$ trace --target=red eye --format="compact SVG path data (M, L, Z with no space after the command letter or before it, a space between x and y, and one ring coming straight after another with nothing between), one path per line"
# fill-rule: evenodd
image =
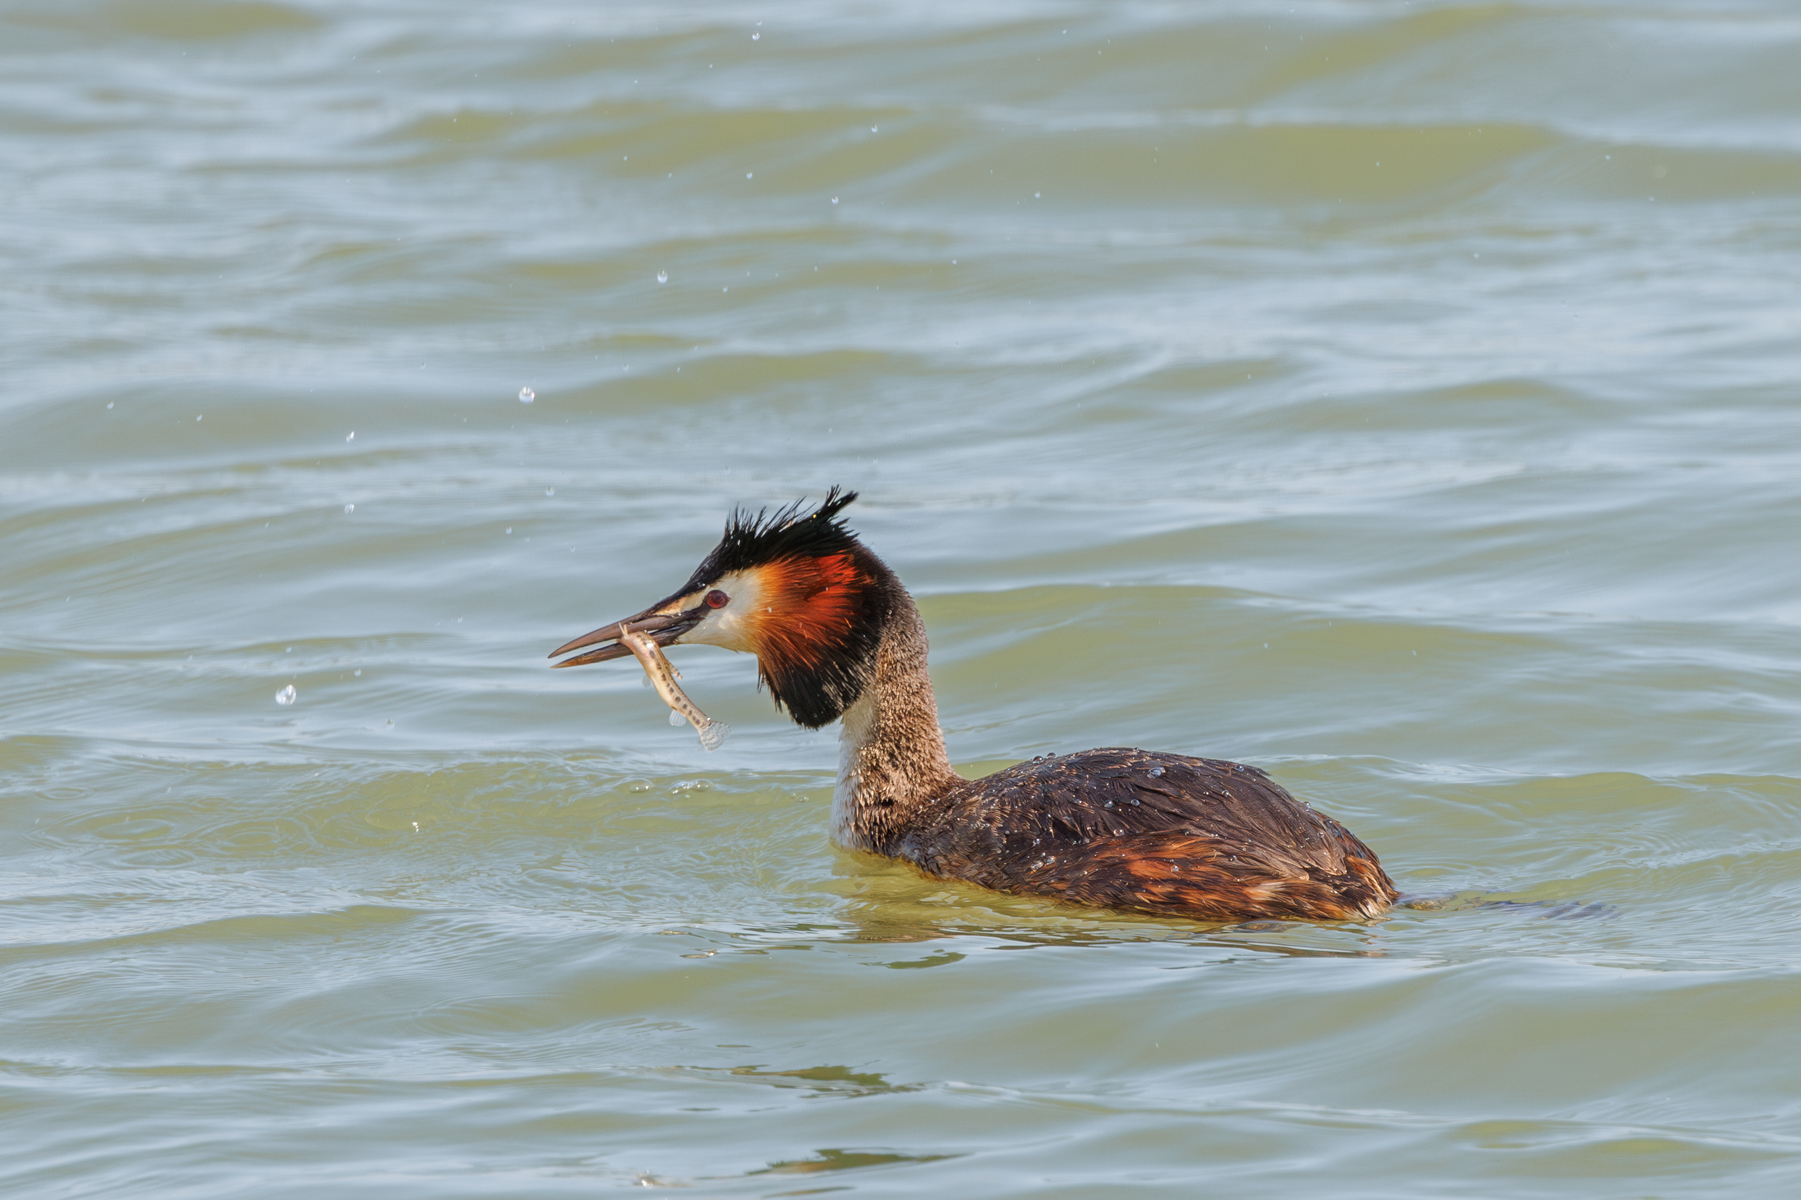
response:
M730 597L722 591L716 589L709 592L705 598L705 603L708 607L716 609L724 607L729 603Z

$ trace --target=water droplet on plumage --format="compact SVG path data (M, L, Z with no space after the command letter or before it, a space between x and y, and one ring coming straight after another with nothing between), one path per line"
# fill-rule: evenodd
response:
M1149 774L1154 777L1161 777L1164 773L1164 768L1161 766L1157 766L1150 769Z
M294 685L289 684L277 692L275 698L278 705L289 706L295 703L297 698L297 690Z

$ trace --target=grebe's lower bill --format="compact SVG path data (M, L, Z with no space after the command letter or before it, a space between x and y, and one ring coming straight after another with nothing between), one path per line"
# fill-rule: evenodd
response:
M1373 918L1388 909L1398 893L1372 851L1341 825L1293 798L1255 766L1123 747L1038 758L971 781L950 766L927 672L927 637L918 609L898 579L837 516L857 495L833 489L819 507L732 514L722 540L678 591L642 612L576 638L550 655L599 646L555 664L562 668L631 656L621 636L644 635L659 645L706 644L757 655L761 681L794 722L812 729L842 720L841 761L832 810L833 836L848 848L906 860L930 876L961 880L999 891L1206 922L1262 918L1332 920Z

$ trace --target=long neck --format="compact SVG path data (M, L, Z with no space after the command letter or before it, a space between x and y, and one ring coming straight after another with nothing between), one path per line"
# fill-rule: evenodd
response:
M917 609L903 592L880 640L873 679L858 700L843 713L840 768L833 804L833 839L849 848L891 853L892 842L961 779L949 765L927 669L927 637Z

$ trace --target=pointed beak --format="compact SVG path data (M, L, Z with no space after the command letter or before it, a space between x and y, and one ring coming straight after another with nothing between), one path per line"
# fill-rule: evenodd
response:
M630 656L630 650L615 640L626 630L647 635L660 646L668 646L677 642L682 635L695 627L708 610L703 605L684 612L668 613L658 611L668 606L669 600L636 615L596 629L573 640L554 650L548 657L554 658L574 650L603 643L613 643L552 665L557 668L591 664Z

